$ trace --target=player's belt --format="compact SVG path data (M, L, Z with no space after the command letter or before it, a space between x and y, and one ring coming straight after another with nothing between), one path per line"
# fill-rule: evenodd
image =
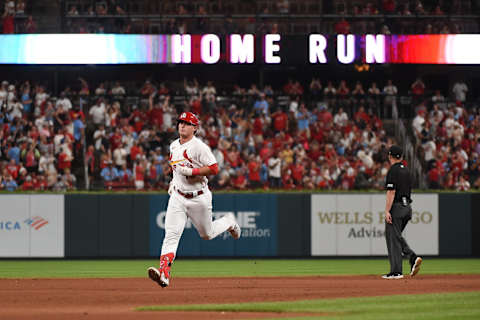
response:
M174 187L174 188L179 194L188 199L190 199L203 194L205 192L202 190L190 192L183 192Z

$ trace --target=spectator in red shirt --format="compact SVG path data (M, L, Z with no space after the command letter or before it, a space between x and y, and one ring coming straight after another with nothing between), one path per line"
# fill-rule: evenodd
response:
M202 95L200 92L199 95L195 95L191 97L190 96L189 104L191 109L193 113L197 115L201 115L202 113Z
M133 145L130 150L130 160L132 164L136 161L138 157L143 155L143 147L138 145L137 141L135 140L134 139Z
M25 180L21 187L21 190L25 191L34 190L34 185L32 181L32 177L29 175L28 175Z
M160 84L158 90L158 95L167 95L169 92L168 88L167 88L163 82L161 83Z
M146 160L139 160L136 162L135 169L135 185L137 190L141 190L144 189L144 183L146 167Z
M412 84L411 86L411 90L412 94L416 96L420 96L424 95L425 91L425 85L422 80L421 78L417 78Z
M333 144L329 144L331 143L325 145L325 159L328 160L332 160L336 158L337 154L335 150L332 145Z
M261 166L260 167L260 162L257 158L256 160L254 153L249 156L250 158L248 163L249 179L249 187L252 189L256 189L261 188L260 174L260 170Z
M12 177L14 179L16 179L18 175L19 168L20 168L16 163L15 159L11 159L9 163L6 167L6 168L8 172Z
M16 10L8 5L13 4L13 1L6 1L5 5L5 9L2 17L3 19L3 33L6 34L11 34L15 33L14 14L14 10Z
M383 5L382 3L384 13L387 14L395 14L396 4L395 0L383 0Z
M160 129L163 123L163 110L159 102L154 103L153 101L154 97L154 93L149 96L149 105L148 118L150 123ZM170 97L168 95L165 99L169 102Z
M264 142L263 141L264 132L263 131L265 122L264 119L264 115L262 114L260 115L256 114L253 122L253 126L252 133L256 144Z
M271 115L274 131L276 133L284 131L288 131L288 116L280 107Z
M208 142L208 144L212 150L216 148L217 148L219 139L220 137L220 133L217 127L212 125L206 133L206 137L205 137Z
M348 21L346 21L345 17L342 17L340 21L339 21L334 25L334 29L336 34L349 34L350 32L350 25Z
M291 165L290 168L292 175L291 173L294 182L297 187L301 187L302 181L305 171L305 169L303 165L299 159L296 159L294 164Z
M235 170L235 172L233 172L231 178L232 180L232 184L233 188L238 190L242 190L246 189L247 184L247 180L245 174L245 169L242 167L238 168L240 169Z
M110 146L112 152L116 149L121 146L122 142L122 135L119 127L116 127L115 130L114 134L111 136L109 140L110 144L111 148Z
M369 125L370 119L363 106L360 106L358 110L355 114L354 116L354 120L357 126L362 129L362 130L366 128L366 127L368 123Z
M140 91L141 95L145 96L145 97L149 96L153 93L157 91L155 87L154 87L150 81L151 80L146 80L146 81L142 87Z
M38 175L36 180L34 184L34 189L37 190L47 190L48 187L47 182L44 175L43 174L39 174L41 175Z
M288 95L290 95L292 91L293 87L293 81L292 79L288 79L287 85L286 83L283 87L283 92Z
M297 79L293 84L291 88L290 94L295 95L303 95L304 90L303 87Z
M308 152L308 156L311 160L315 161L319 161L318 160L322 154L319 143L317 141L313 141L315 142L312 142L310 151Z
M328 124L332 122L333 118L332 114L330 112L325 105L321 105L318 109L317 116L318 121L320 121L324 124Z
M270 142L264 142L262 145L262 146L258 153L262 161L267 161L267 159L271 156L273 152L272 147L272 143Z
M275 150L281 150L287 141L286 142L286 137L285 133L281 132L277 133L276 133L274 138L272 141L272 149Z
M70 169L71 167L71 162L73 159L70 152L66 149L68 148L64 146L58 157L58 168L60 173L64 173L65 169Z
M135 105L131 107L133 111L128 120L132 123L135 130L138 134L143 128L145 123L146 117L145 113L139 110L137 106ZM162 121L163 123L163 118Z
M322 143L324 139L325 135L324 130L324 126L322 122L318 121L316 121L310 126L310 130L311 140L313 141L317 141L318 143Z

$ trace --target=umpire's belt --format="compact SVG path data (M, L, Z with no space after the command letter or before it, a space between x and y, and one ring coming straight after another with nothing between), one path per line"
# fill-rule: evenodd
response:
M205 192L202 190L195 191L189 192L185 192L181 191L175 187L174 186L174 190L178 192L179 194L188 199L191 199L195 197L203 194Z

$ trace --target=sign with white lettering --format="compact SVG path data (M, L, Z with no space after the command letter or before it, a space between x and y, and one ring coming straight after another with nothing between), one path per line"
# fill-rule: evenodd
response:
M349 256L360 255L386 255L385 228L384 216L385 204L385 195L375 194L354 194L322 195L316 194L312 196L311 217L311 248L313 256L329 255L345 255ZM438 194L413 194L412 217L403 234L410 246L418 254L438 255Z
M227 35L207 34L171 34L149 35L123 34L24 34L12 35L0 35L0 64L155 64L164 63L213 65L218 63L241 64L313 64L349 64L356 63L381 64L480 64L480 54L478 48L480 41L480 34L440 34L394 35L372 34L359 35L351 34L346 35L312 34L305 35L259 34L231 34Z
M64 195L0 195L0 230L0 257L64 257Z

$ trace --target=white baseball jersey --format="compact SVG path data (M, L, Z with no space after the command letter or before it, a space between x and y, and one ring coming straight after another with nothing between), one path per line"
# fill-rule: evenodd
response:
M203 142L194 136L191 140L181 145L179 138L170 144L170 164L173 169L173 177L172 182L173 186L182 191L196 191L204 189L208 183L208 179L204 176L192 176L188 177L178 173L175 170L177 166L185 166L191 168L199 168L212 165L217 162L210 148Z

